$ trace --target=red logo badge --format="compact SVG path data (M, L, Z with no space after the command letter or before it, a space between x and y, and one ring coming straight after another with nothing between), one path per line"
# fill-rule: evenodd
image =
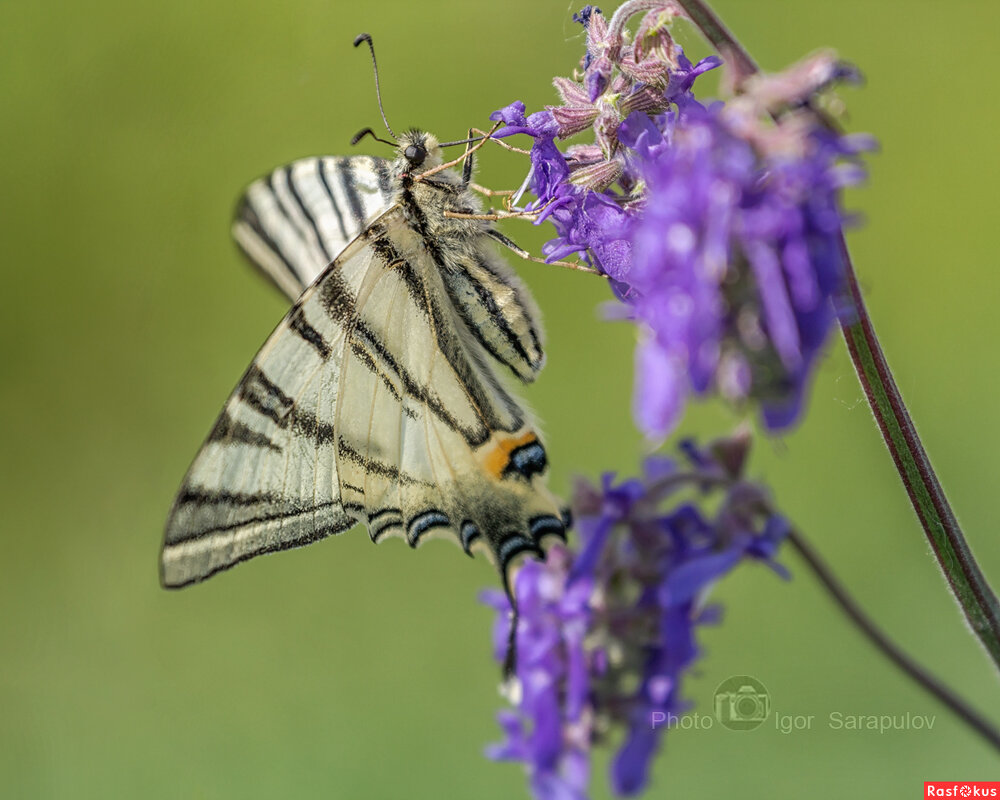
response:
M961 799L970 798L1000 798L1000 782L952 781L924 782L924 798L957 798Z

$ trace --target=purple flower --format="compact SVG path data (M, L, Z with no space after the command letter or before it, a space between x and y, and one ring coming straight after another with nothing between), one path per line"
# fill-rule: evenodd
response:
M658 141L648 118L626 120L624 141L635 142L635 168L647 181L645 208L632 229L633 257L629 274L614 276L631 287L626 300L646 331L643 360L649 374L642 376L636 410L642 429L652 436L663 436L676 425L686 394L715 392L737 402L751 397L760 404L766 426L775 430L795 422L816 360L836 319L835 305L843 280L838 244L842 222L836 197L845 179L838 160L856 155L855 144L819 129L805 130L791 143L779 129L759 133L756 142L743 137L749 121L737 107L690 105L662 121L663 137Z
M752 402L771 431L788 427L798 420L811 376L837 315L843 280L839 240L845 219L839 208L839 191L864 177L858 159L871 142L835 134L821 126L807 106L813 95L839 81L858 79L855 70L824 51L776 75L757 75L745 82L743 93L725 104L701 105L693 95L696 78L722 63L713 56L693 65L668 33L674 6L666 1L658 8L642 2L627 6L645 12L633 39L624 29L630 12L619 9L610 23L591 5L574 17L587 30L587 47L577 78L553 80L563 104L526 116L523 104L517 102L492 115L509 126L496 135L532 135L530 187L537 199L525 207L539 212L536 223L552 222L558 235L542 248L549 262L575 255L609 277L614 295L625 305L609 315L631 320L641 328L636 359L635 419L651 439L661 439L677 425L689 396L719 395L740 406ZM594 142L559 150L555 140L590 129Z
M741 478L749 439L738 435L703 449L685 442L680 459L650 458L641 478L616 482L613 475L604 475L599 488L580 482L574 502L581 542L578 552L561 546L551 549L546 563L526 562L514 582L519 613L516 711L504 711L499 718L507 740L489 750L491 757L525 763L535 798L586 798L591 748L616 728L623 731L623 743L612 760L611 783L617 795L637 795L648 783L651 764L666 726L654 726L651 721L680 715L688 708L681 695L683 679L699 655L695 628L716 620L715 610L702 606L707 588L744 560L759 560L784 573L773 560L789 526L772 508L766 490ZM486 599L498 612L494 639L497 660L504 660L510 607L504 594L494 591Z
M612 277L626 268L631 258L627 223L636 216L627 196L608 188L615 184L627 185L635 181L627 172L627 160L618 145L618 132L624 120L635 111L660 112L675 103L693 100L690 90L696 76L722 63L714 56L692 65L678 45L666 49L656 46L663 38L662 25L645 23L643 37L633 45L626 43L619 32L610 31L599 9L589 5L573 18L587 29L587 52L581 64L584 75L582 82L557 77L553 82L564 103L526 117L524 104L518 101L490 115L507 126L494 136L506 136L522 133L532 136L530 187L537 199L526 208L543 210L536 223L551 221L559 235L543 249L550 262L576 253ZM655 58L661 85L645 83L622 73L609 84L610 75L623 59L637 59L644 64ZM598 146L571 147L565 155L556 145L554 140L578 133L593 126ZM659 19L658 12L647 16Z
M557 545L550 548L545 562L529 561L521 569L516 580L516 594L520 617L517 632L517 673L520 695L517 712L505 711L498 718L507 740L486 750L492 759L524 762L536 798L575 800L585 798L589 777L590 714L588 709L589 672L583 639L589 627L590 612L588 602L592 585L584 580L569 588L567 581L572 555L567 548ZM505 593L497 591L483 592L483 600L498 612L494 634L495 655L500 662L505 658L510 607Z

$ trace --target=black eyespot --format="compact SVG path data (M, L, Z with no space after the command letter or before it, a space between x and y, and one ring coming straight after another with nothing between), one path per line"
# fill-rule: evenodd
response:
M409 162L414 166L420 166L425 160L427 153L426 149L421 145L415 144L411 144L404 150L404 155Z

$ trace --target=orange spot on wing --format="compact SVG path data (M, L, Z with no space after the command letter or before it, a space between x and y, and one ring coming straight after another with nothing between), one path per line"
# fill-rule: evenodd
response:
M498 480L500 479L509 462L511 454L515 449L538 440L534 432L529 431L516 438L511 437L499 440L493 448L486 453L484 466L487 473Z

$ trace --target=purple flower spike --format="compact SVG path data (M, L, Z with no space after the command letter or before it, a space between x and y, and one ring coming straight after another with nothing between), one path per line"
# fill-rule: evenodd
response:
M525 133L533 137L530 187L538 199L526 208L542 210L535 223L552 222L558 235L542 249L549 261L575 256L610 277L613 294L628 307L612 317L631 320L642 329L636 360L635 420L649 439L660 440L676 427L689 397L716 394L738 405L754 404L768 430L782 430L799 421L816 363L837 317L844 276L839 253L840 229L850 221L839 209L839 191L865 178L858 156L873 146L870 141L831 133L804 106L819 92L841 81L857 82L858 72L828 52L818 53L780 73L753 75L738 98L704 107L693 96L696 78L722 64L716 56L692 64L668 32L674 6L666 1L660 7L638 2L629 7L645 12L633 41L621 20L609 26L599 9L589 6L574 17L587 29L587 51L575 80L560 77L553 81L563 103L527 117L519 102L493 115L509 126L497 135ZM562 153L555 139L580 133L590 127L595 131L593 144L577 144Z
M589 670L584 647L584 635L589 626L588 599L593 585L586 579L571 589L566 588L572 553L557 544L550 549L545 563L531 561L524 564L517 576L515 589L520 615L517 633L517 679L521 695L517 713L502 712L499 720L506 737L505 741L488 749L486 755L497 760L515 760L525 763L534 796L546 800L584 800L589 779L589 746L591 733L587 711L589 698ZM501 661L506 647L509 607L505 595L497 591L483 598L499 612L494 637L495 651Z

